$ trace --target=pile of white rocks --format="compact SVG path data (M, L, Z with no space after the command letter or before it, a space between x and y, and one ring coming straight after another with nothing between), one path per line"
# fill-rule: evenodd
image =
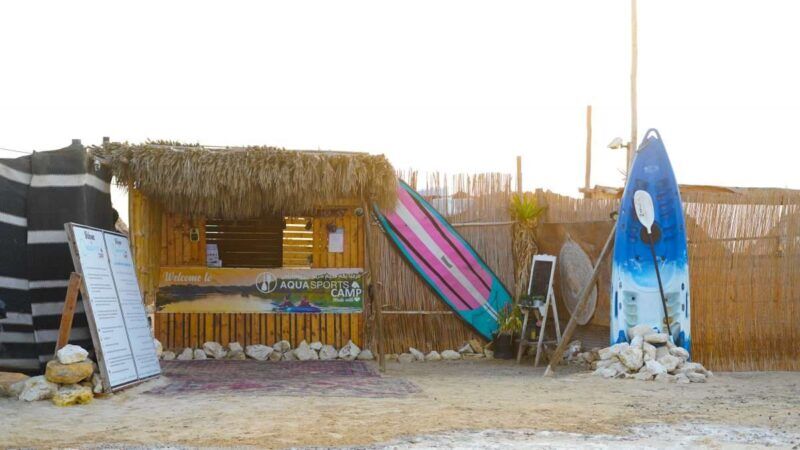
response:
M389 354L385 357L390 360L396 360L401 363L432 361L470 359L486 358L493 359L493 352L488 349L484 349L480 341L475 338L461 345L463 346L457 351L450 349L440 352L433 350L426 354L412 347L408 352L400 354Z
M603 349L595 349L587 352L573 353L576 361L591 365L595 375L605 378L627 378L646 381L651 380L682 383L703 383L714 374L701 364L689 361L689 353L683 348L677 346L670 341L666 333L658 333L646 325L638 325L628 330L629 343L619 343ZM569 360L570 351L566 356Z
M271 346L260 344L250 345L243 347L239 342L230 342L227 347L216 342L210 341L203 344L202 348L185 348L179 351L162 351L162 345L157 339L155 342L157 353L162 360L189 360L228 359L239 360L252 359L260 361L288 361L297 360L301 361L320 360L373 360L373 353L369 350L363 350L351 341L339 349L331 345L324 345L318 341L310 344L303 340L296 348L292 348L290 342L285 340L277 342Z
M68 344L56 353L56 358L47 363L44 375L29 377L19 375L18 380L6 386L0 386L0 395L17 398L22 401L34 402L32 401L50 400L57 406L67 406L90 403L95 395L103 392L103 388L97 365L88 356L88 352L80 346Z

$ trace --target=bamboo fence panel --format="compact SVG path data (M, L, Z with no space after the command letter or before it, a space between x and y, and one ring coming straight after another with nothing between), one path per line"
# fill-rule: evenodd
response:
M751 370L800 370L800 271L795 268L800 266L800 195L790 191L773 190L751 193L692 193L683 198L689 248L691 285L693 357L714 370L746 371ZM545 221L555 223L586 222L608 220L608 214L619 207L619 200L595 199L575 199L547 192L538 194L548 208ZM601 280L600 286L608 286L609 280Z
M413 347L424 352L458 348L467 340L480 337L459 319L431 290L409 266L377 224L373 224L372 240L378 273L373 275L373 279L380 287L380 299L383 303L384 348L387 353L402 353ZM510 176L501 174L458 175L450 176L439 173L431 173L421 179L416 171L399 174L440 212L472 246L509 289L513 290L514 268L512 253L512 227L509 221L508 207L512 193ZM374 317L371 305L367 305L365 322L366 344L371 347L374 342Z

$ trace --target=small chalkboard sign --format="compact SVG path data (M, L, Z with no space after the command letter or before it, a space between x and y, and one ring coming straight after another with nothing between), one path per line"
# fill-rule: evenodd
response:
M552 292L552 287L556 264L556 257L549 255L535 255L532 260L532 264L528 290L528 295L534 299L538 299L544 302Z
M103 381L105 392L115 391L160 375L161 371L146 313L138 285L132 254L127 236L121 234L68 222L65 227L76 273L80 275L81 284L80 289L91 335Z

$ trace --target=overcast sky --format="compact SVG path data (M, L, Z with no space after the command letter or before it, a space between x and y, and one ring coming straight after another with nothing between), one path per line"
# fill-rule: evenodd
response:
M0 147L27 151L61 148L77 137L87 144L99 144L103 135L118 140L168 139L217 145L270 145L296 149L355 150L386 154L397 168L437 169L449 172L515 171L514 155L522 155L525 188L543 187L575 196L584 179L585 105L594 105L593 184L621 185L625 154L605 148L615 136L629 137L630 4L628 0L481 2L457 1L271 2L3 2L0 11ZM800 149L793 135L800 121L800 27L796 25L800 3L792 1L639 1L639 137L651 126L661 131L680 183L800 188L796 156ZM0 158L16 154L0 150Z

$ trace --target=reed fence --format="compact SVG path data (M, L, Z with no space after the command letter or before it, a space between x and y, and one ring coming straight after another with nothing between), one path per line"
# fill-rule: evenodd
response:
M716 370L746 371L751 370L800 370L800 231L800 195L792 191L772 190L750 194L692 193L683 196L688 235L691 279L693 354L695 359ZM556 223L589 222L607 220L610 213L619 207L618 200L575 199L548 192L538 192L541 201L548 206L545 222ZM601 288L609 286L609 280L600 280Z
M467 340L479 337L455 315L425 284L403 259L390 240L377 225L373 223L372 244L378 274L374 274L380 291L378 296L383 302L384 349L388 353L406 353L409 347L414 347L424 352L457 348ZM511 253L512 243L512 229L508 209L512 192L510 175L500 174L454 175L432 173L421 176L418 172L410 171L398 174L429 201L459 232L472 246L509 289L513 289L514 265ZM374 312L369 304L364 312L367 316L366 338L369 346L374 340Z

